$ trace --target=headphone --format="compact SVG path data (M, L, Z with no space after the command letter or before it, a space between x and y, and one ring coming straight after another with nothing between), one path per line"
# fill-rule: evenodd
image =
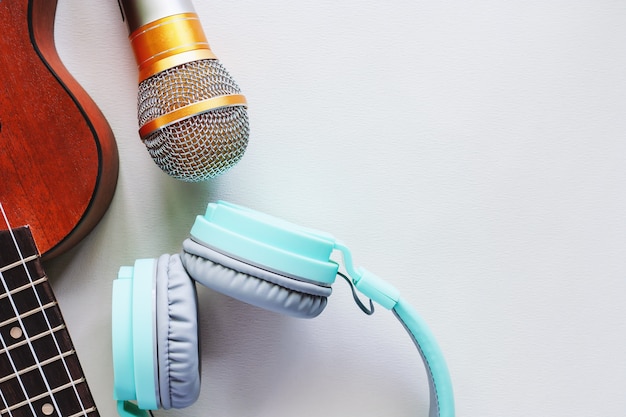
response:
M393 312L414 341L426 368L430 389L430 417L455 417L452 386L446 363L432 333L413 308L404 301L396 289L367 270L353 267L351 251L331 235L299 226L244 207L221 201L209 204L205 214L197 217L180 254L162 255L156 259L139 259L131 266L121 266L112 290L112 332L114 379L114 399L118 401L118 412L122 417L147 416L147 410L189 407L198 398L200 390L196 282L241 301L273 311L303 318L314 318L322 312L331 293L331 286L338 275L350 282L355 301L365 313L373 313L372 300ZM335 250L341 253L346 274L339 272L339 264L330 259ZM359 301L356 290L370 299L370 310Z

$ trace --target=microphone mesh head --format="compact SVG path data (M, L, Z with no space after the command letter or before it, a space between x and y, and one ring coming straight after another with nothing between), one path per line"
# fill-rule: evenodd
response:
M147 136L144 141L149 153L157 165L170 176L189 182L202 181L222 174L235 165L242 157L247 146L249 133L249 122L245 106L232 106L214 109L194 115L161 128ZM138 99L138 114L139 126L184 106L214 97L232 94L241 94L239 87L217 59L205 59L184 64L161 72L141 82L139 86Z

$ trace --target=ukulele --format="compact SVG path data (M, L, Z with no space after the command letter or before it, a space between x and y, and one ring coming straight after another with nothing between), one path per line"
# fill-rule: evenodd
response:
M102 218L113 197L118 175L118 153L112 130L98 107L63 65L54 46L54 23L57 0L0 0L0 200L17 224L28 224L44 260L54 257L68 250L88 234Z
M8 229L0 231L0 415L14 417L100 417L97 410L58 304L40 261L39 253L28 226L11 229L6 221Z

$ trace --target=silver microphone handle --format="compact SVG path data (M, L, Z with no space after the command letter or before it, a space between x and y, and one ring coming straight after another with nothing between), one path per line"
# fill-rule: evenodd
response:
M149 23L168 16L185 13L196 13L193 5L190 0L118 0L122 13L123 17L127 24L129 33L133 32L137 29Z

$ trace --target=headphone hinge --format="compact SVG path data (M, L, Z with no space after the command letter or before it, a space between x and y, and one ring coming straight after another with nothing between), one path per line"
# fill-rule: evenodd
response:
M383 307L390 310L394 308L400 297L397 289L374 274L363 268L359 268L358 271L359 276L353 280L355 288L367 297L381 305Z
M390 310L396 305L400 297L399 291L394 287L376 275L361 267L355 269L353 264L351 251L342 243L336 242L334 247L342 253L344 262L344 266L352 281L352 283L356 289L371 300L379 304L383 307Z

